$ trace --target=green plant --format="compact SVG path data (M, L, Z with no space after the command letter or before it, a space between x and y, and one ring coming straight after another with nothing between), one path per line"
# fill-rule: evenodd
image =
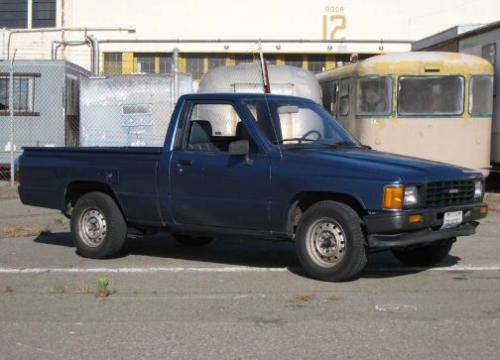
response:
M111 293L109 289L109 279L106 277L99 277L96 282L96 297L106 297L110 295Z
M62 294L66 292L66 289L64 285L63 284L59 284L49 289L49 292L52 293Z

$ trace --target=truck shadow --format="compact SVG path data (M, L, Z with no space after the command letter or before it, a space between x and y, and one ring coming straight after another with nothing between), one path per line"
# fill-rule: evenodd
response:
M290 272L300 276L306 277L295 254L295 247L293 243L286 241L276 241L261 239L220 238L207 245L200 247L193 247L180 244L167 234L160 234L136 239L129 239L124 249L116 258L126 258L132 255L135 256L183 260L214 264L268 268L287 268ZM360 278L387 278L414 274L426 270L426 268L406 268L395 259L389 251L369 255L367 266ZM72 241L70 232L39 235L33 242L48 245L74 247ZM453 266L460 261L459 257L450 255L438 266L443 267Z

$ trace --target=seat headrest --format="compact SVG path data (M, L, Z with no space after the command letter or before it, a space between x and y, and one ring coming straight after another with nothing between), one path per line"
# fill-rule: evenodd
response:
M246 127L242 121L241 121L237 123L236 130L236 138L238 139L245 140L243 139L250 140L250 138L251 138L248 132Z
M189 138L189 144L211 143L212 134L212 127L210 122L206 120L195 120L191 122L191 126Z

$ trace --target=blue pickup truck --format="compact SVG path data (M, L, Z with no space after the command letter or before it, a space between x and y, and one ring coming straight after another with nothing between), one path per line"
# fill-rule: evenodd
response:
M118 254L129 234L147 234L166 230L181 243L194 246L206 244L216 237L228 236L288 239L295 242L298 258L306 273L313 278L331 281L343 281L356 278L365 266L368 254L389 249L402 263L412 266L432 266L446 257L457 237L474 234L479 220L487 215L488 209L483 200L484 179L480 173L450 165L374 151L355 140L319 105L310 100L295 97L263 94L234 94L193 94L180 97L170 122L163 148L25 148L20 160L20 196L23 204L58 209L71 219L72 237L80 255L92 258L106 258Z

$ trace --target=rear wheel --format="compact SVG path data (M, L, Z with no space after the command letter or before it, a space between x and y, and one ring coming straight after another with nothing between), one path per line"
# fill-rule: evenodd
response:
M208 244L212 242L213 238L209 237L197 236L199 237L184 235L176 234L178 235L174 235L174 238L180 243L184 245L191 246L203 246Z
M321 201L308 209L303 215L297 230L296 239L297 254L301 264L308 275L317 279L329 281L343 281L355 279L366 265L367 259L364 236L361 227L361 221L357 213L350 207L344 204L332 201Z
M435 265L439 263L447 257L456 238L453 238L431 244L414 248L393 249L392 252L397 259L405 265L427 267Z
M77 201L73 210L71 220L71 229L74 243L79 254L85 257L98 259L110 257L118 253L122 248L126 240L127 234L127 225L120 210L115 202L109 195L99 192L92 192L84 195Z

